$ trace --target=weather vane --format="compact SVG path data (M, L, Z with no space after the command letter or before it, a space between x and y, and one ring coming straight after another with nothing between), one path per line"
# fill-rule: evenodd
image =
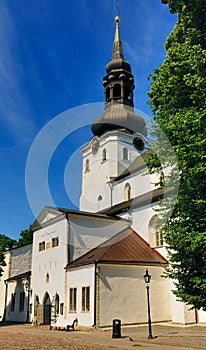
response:
M120 16L120 5L118 1L116 1L116 4L117 16Z

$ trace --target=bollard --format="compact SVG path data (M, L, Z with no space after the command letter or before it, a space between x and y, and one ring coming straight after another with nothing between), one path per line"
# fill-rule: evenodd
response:
M118 319L114 319L113 322L113 329L112 338L121 338L121 320Z

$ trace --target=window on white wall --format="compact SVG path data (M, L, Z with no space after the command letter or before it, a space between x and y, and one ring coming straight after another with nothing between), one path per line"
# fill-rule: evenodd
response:
M131 186L128 182L125 186L124 191L124 200L130 200L131 198Z
M82 287L82 312L86 312L90 311L90 287Z
M59 237L55 237L53 238L52 239L52 248L55 247L57 247L59 244Z
M70 288L69 291L69 312L76 312L77 308L76 302L77 300L77 288Z
M123 153L122 158L123 156L123 160L128 160L128 149L124 147L122 151Z
M41 251L45 250L45 241L41 241L43 242L39 242L39 251Z
M102 162L106 161L107 158L106 149L103 149L102 154Z
M87 159L85 165L85 172L89 172L90 170L89 159Z
M16 293L12 293L11 296L10 311L13 312L14 312L15 306Z
M164 243L163 237L163 233L161 231L159 226L158 225L158 216L156 215L154 215L151 219L149 223L148 233L149 235L149 242L152 247L162 247Z

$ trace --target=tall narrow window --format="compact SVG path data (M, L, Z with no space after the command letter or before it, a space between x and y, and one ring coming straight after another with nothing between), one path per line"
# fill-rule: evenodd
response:
M82 287L82 312L86 312L90 311L90 287Z
M130 200L131 198L131 187L129 183L128 182L125 186L124 191L124 199L126 200Z
M106 149L103 149L102 154L102 160L103 162L106 161L107 157L106 153Z
M124 147L123 150L123 160L128 160L128 149Z
M24 306L25 296L25 292L20 292L19 307L19 311L22 312L24 311Z
M156 246L159 247L163 246L163 242L164 244L163 239L163 234L159 228L157 228L156 231Z
M120 84L115 84L113 90L113 96L114 100L119 101L121 100L121 88Z
M87 159L85 165L85 172L89 172L90 171L89 160L90 159Z
M109 86L106 90L106 102L109 102L110 100L110 90Z
M72 312L76 312L76 308L77 292L77 288L70 288L69 293L69 311Z
M11 296L11 301L10 308L11 312L14 312L15 306L15 299L16 293L12 293Z
M154 215L151 219L149 223L148 231L149 237L149 242L152 247L161 247L164 245L163 234L163 233L159 225L159 219L157 215Z

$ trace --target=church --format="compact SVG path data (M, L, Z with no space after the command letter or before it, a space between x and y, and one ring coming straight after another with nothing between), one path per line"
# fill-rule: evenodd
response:
M115 19L115 34L111 60L106 66L106 74L103 79L104 99L104 113L95 119L91 127L94 135L82 149L82 187L78 211L65 208L44 207L32 226L34 244L12 250L6 253L7 264L0 282L1 303L0 316L5 322L31 322L35 319L40 324L55 325L58 320L70 324L77 318L79 325L94 327L110 326L113 319L120 319L123 324L139 324L147 322L147 309L146 288L143 276L147 269L151 275L150 292L151 316L153 322L163 322L167 321L184 324L206 322L206 314L202 311L192 310L186 305L176 300L172 291L174 287L172 281L163 277L164 268L169 264L163 238L156 225L158 200L166 196L170 190L160 185L165 176L164 171L149 175L145 160L151 150L151 141L148 137L145 119L134 110L134 92L135 86L131 66L124 56L120 32L120 19L117 15Z

